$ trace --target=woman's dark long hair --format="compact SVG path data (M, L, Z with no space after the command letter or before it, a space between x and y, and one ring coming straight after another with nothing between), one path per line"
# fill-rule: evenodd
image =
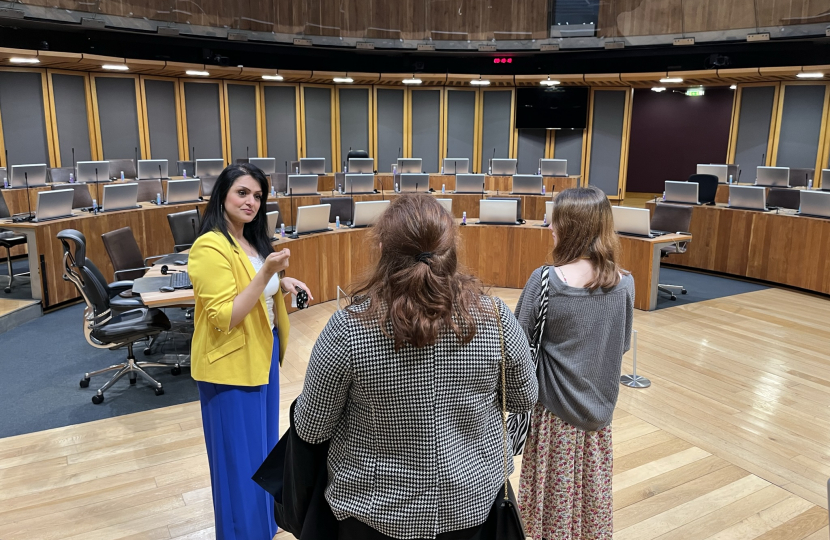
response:
M472 340L477 330L472 311L481 309L482 286L476 278L463 272L458 261L459 232L453 218L434 197L424 194L401 195L391 202L369 234L370 245L380 246L380 256L376 265L353 290L354 303L350 307L357 317L365 321L378 319L381 331L394 340L397 351L407 343L417 348L435 344L444 330L449 329L465 344ZM368 307L362 311L355 309L368 301Z
M268 181L261 169L251 164L233 164L226 167L219 175L211 193L204 215L199 235L214 231L218 231L224 235L232 245L234 241L228 230L224 207L224 203L228 193L237 179L244 176L250 176L259 183L262 194L259 208L253 220L243 226L243 236L256 250L261 257L265 258L274 251L268 231L267 216Z

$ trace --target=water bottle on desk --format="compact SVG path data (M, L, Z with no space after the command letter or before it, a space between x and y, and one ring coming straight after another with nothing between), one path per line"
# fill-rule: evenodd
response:
M74 173L70 172L69 175L69 183L73 183L75 182Z
M280 226L280 234L281 238L285 238L285 227L284 223L281 223Z
M462 225L466 225L467 215L465 210L462 214Z
M187 179L187 174L186 169L183 169L183 178Z
M276 198L276 192L275 187L272 183L271 189L271 193L270 193L272 198Z
M120 171L120 180L123 181L125 180L124 171Z
M393 164L392 167L392 174L395 175L397 174L397 169L396 164Z
M808 182L808 190L814 189L813 188L813 179L809 179Z
M662 195L662 200L665 201L666 199L666 197L665 190Z
M733 175L730 174L728 178L728 182L730 185L733 184Z
M92 200L92 205L93 213L96 214L97 214L98 210L98 206L96 198Z
M338 215L335 220L335 227L336 229L340 229L340 216Z
M442 191L441 189L442 194L445 194L446 192L446 185L444 184L442 184Z
M5 178L3 182L4 188L4 189L8 189L9 187L9 183L7 178Z
M395 183L395 192L399 192L399 184L397 183Z
M157 193L156 199L156 203L157 205L161 205L161 197L160 193Z
M542 189L541 195L542 193L543 197L546 193L546 188L543 182Z

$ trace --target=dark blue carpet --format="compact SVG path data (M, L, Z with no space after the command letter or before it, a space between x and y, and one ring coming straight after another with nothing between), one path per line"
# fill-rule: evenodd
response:
M682 295L679 291L675 291L676 301L671 301L669 295L661 292L658 294L657 309L670 308L703 301L761 290L770 288L761 284L707 274L681 270L673 268L661 267L659 279L659 283L666 284L683 285L687 290L687 294Z
M11 293L7 294L1 291L8 283L6 276L8 275L6 260L0 261L0 276L5 276L0 278L0 294L5 298L19 300L32 299L30 280L29 276L22 276L16 279ZM14 274L24 273L29 271L28 258L24 257L22 258L12 258L12 266Z

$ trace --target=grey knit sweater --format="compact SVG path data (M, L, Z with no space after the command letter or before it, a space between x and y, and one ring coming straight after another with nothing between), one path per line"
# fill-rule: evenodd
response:
M630 347L633 317L634 283L630 275L623 276L617 286L608 290L598 289L592 292L583 288L570 287L562 282L555 270L551 267L549 275L549 303L537 373L539 384L539 403L564 421L585 431L596 431L610 424L618 396L622 356ZM517 319L530 340L540 306L541 266L530 277L519 299L516 310Z

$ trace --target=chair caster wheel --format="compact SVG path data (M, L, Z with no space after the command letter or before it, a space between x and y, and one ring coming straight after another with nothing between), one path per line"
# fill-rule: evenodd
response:
M137 379L136 377L132 377L129 379L130 385L135 385L137 383Z
M163 388L155 388L154 391L156 396L160 396L164 394L164 392Z
M181 368L178 366L175 367L171 369L171 373L173 376L177 376L181 374L182 372Z
M11 289L10 287L6 287L5 289L4 287L4 291L6 294L10 294L11 293Z
M677 299L678 298L674 295L671 295L670 300L672 301L676 301Z
M143 350L143 354L146 356L148 356L152 354L152 352L151 348L148 347Z
M687 294L687 290L683 289L681 290L681 294L685 294L683 295Z
M96 395L91 398L92 403L97 405L103 403L104 399L104 395Z
M81 388L86 388L88 387L90 383L90 379L89 378L85 378L81 380L79 384Z

